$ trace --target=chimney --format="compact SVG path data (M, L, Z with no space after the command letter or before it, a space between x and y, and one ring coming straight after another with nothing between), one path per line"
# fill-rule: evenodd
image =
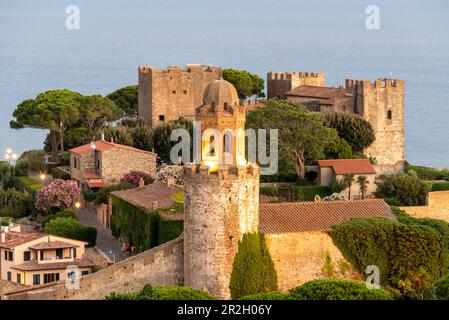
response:
M145 184L143 177L140 177L138 186L141 187L143 187Z
M156 201L152 201L152 210L157 210L158 208L158 202Z
M101 140L104 141L105 141L105 134L103 133L101 133Z
M3 232L3 230L0 234L0 243L5 243L6 241L6 232Z
M170 177L169 178L168 176L167 181L166 183L168 188L171 188L174 184L175 186L175 182L174 178Z
M111 136L110 142L113 143L114 143L114 140Z

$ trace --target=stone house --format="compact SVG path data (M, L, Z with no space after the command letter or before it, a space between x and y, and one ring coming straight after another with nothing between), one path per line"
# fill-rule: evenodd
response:
M81 188L99 188L118 183L123 176L133 170L144 172L154 177L156 170L156 161L157 155L152 152L142 150L129 146L106 141L102 139L69 150L70 152L70 174L72 179L78 181Z
M375 182L376 176L376 172L368 159L363 158L361 159L347 159L325 160L318 160L318 174L317 181L320 186L329 186L333 180L339 181L343 179L345 174L354 174L354 181L351 187L351 199L359 199L363 197L359 186L356 181L359 176L367 176L367 186L366 197L370 197L376 190L377 186ZM349 188L347 188L341 192L348 200L349 197Z
M69 273L75 272L72 266L76 266L79 270L79 276L85 276L92 272L93 263L85 257L85 242L41 233L22 231L20 226L10 228L4 226L0 236L0 273L1 279L9 281L26 286L41 285L66 280Z

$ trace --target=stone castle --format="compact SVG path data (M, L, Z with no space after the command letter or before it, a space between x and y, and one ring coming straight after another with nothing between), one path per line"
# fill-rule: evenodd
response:
M208 84L214 80L220 79L221 75L221 68L208 66L189 64L185 69L175 66L171 66L164 70L147 66L138 67L138 82L139 86L138 107L138 114L142 118L151 126L155 126L161 123L177 119L183 117L193 120L195 116L195 109L202 103L204 90Z
M324 73L290 72L268 72L267 79L268 99L276 98L281 99L286 99L305 106L312 111L321 112L348 112L358 114L370 122L375 132L376 141L364 151L365 155L375 157L377 161L377 173L394 173L402 170L405 163L404 148L404 81L396 79L380 79L374 82L363 80L346 79L345 86L335 87L325 87Z

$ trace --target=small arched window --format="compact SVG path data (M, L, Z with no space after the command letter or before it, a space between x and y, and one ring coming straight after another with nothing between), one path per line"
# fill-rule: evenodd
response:
M223 144L223 149L225 153L231 153L232 151L232 134L230 132L226 132L224 135Z
M387 113L387 118L388 120L392 120L392 110L388 110Z
M209 156L214 157L215 155L215 139L214 135L211 135L209 141Z
M225 111L230 109L229 108L229 107L227 102L225 102L224 105L224 109Z

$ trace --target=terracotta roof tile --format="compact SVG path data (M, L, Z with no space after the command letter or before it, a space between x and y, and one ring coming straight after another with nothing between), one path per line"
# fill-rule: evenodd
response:
M334 225L340 224L354 218L382 217L389 219L396 219L391 209L382 199L369 199L365 200L337 201L305 202L277 203L264 204L260 204L259 211L260 231L267 234L308 232L317 231L327 231Z
M88 181L87 184L89 188L100 188L108 186L108 184L107 182L103 180L98 180L100 181Z
M89 260L85 258L75 259L74 261L58 262L42 263L38 263L35 261L22 263L17 265L11 266L12 269L24 271L52 270L63 269L70 265L75 265L79 267L91 267L95 265Z
M334 98L340 96L344 96L346 93L345 88L326 87L310 86L305 85L299 86L294 88L286 93L287 96L294 96L303 97L316 98L329 99Z
M131 189L124 190L111 192L112 195L117 197L139 207L144 208L149 210L153 210L153 202L157 200L157 208L165 208L169 207L176 202L172 199L172 196L179 192L183 192L183 187L177 185L167 186L167 184L163 182L156 182L145 186Z
M129 146L115 143L106 141L104 140L98 140L94 142L95 146L95 150L103 151L107 151L112 149L115 148L119 148L137 152L139 152L156 155L155 153L148 151L139 149ZM68 151L79 154L85 154L89 153L93 151L92 144L90 143L77 147L73 148Z
M42 233L28 232L24 232L8 231L5 235L5 242L3 243L0 242L0 248L7 249L12 249L19 245L32 241L37 239L46 237L47 235Z
M51 241L43 242L40 243L29 247L29 248L38 250L47 249L55 249L70 248L79 247L78 245L62 241L56 240L55 241Z
M358 174L376 174L375 170L368 159L364 158L360 159L348 159L326 160L318 160L318 167L332 167L335 173L339 175L340 174L345 174L349 173Z

